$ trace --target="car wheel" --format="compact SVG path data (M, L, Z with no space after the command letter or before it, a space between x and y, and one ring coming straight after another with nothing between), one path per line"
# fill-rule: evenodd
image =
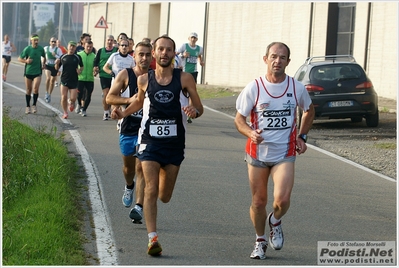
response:
M351 122L353 123L357 123L362 122L362 117L361 116L357 116L355 117L351 117Z
M366 115L366 123L368 127L377 127L379 123L379 112L377 108L377 112L374 114L370 114Z

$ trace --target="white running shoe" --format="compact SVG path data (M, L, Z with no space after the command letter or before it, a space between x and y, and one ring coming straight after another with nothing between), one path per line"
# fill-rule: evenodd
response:
M86 117L87 116L86 111L81 110L83 111L81 111L81 116L84 117Z
M81 112L82 107L81 106L80 104L77 104L75 109L75 113L80 114Z
M282 229L282 225L281 221L275 225L271 224L270 219L270 218L273 213L272 211L268 216L267 219L267 223L268 223L270 228L269 243L271 247L275 250L280 250L283 246L284 242L284 238Z
M49 103L48 96L49 95L46 91L45 96L45 102L48 103Z
M250 256L251 259L266 259L266 252L268 244L267 243L264 239L258 238L256 242L255 243L254 249Z
M125 207L130 207L132 203L133 199L133 189L129 189L125 186L124 194L123 194L122 198L122 202Z

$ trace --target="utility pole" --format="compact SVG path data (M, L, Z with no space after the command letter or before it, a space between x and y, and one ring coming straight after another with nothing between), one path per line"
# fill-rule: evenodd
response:
M59 18L58 35L58 40L59 40L63 43L64 43L62 39L62 28L64 17L64 4L62 1L60 4Z
M30 44L30 40L32 33L32 26L33 14L32 16L33 12L33 4L31 1L30 6L29 22L29 30L28 43L28 47Z

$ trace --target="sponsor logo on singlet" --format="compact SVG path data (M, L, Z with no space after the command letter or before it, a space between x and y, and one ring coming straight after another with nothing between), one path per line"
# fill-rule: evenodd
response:
M156 92L154 96L155 100L161 103L167 103L172 101L174 97L174 95L171 91L167 90L161 90L161 91Z

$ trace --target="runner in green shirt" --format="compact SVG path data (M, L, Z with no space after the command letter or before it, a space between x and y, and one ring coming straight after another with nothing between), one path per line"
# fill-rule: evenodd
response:
M27 104L25 112L27 114L31 113L36 113L37 109L36 105L39 94L39 87L40 87L42 71L45 67L46 60L45 56L45 52L43 47L38 45L39 41L39 36L36 34L32 34L31 39L31 45L25 47L18 58L18 61L25 64L24 74L25 78L26 92L26 104ZM32 109L31 111L30 103L32 90L33 88L33 100Z

